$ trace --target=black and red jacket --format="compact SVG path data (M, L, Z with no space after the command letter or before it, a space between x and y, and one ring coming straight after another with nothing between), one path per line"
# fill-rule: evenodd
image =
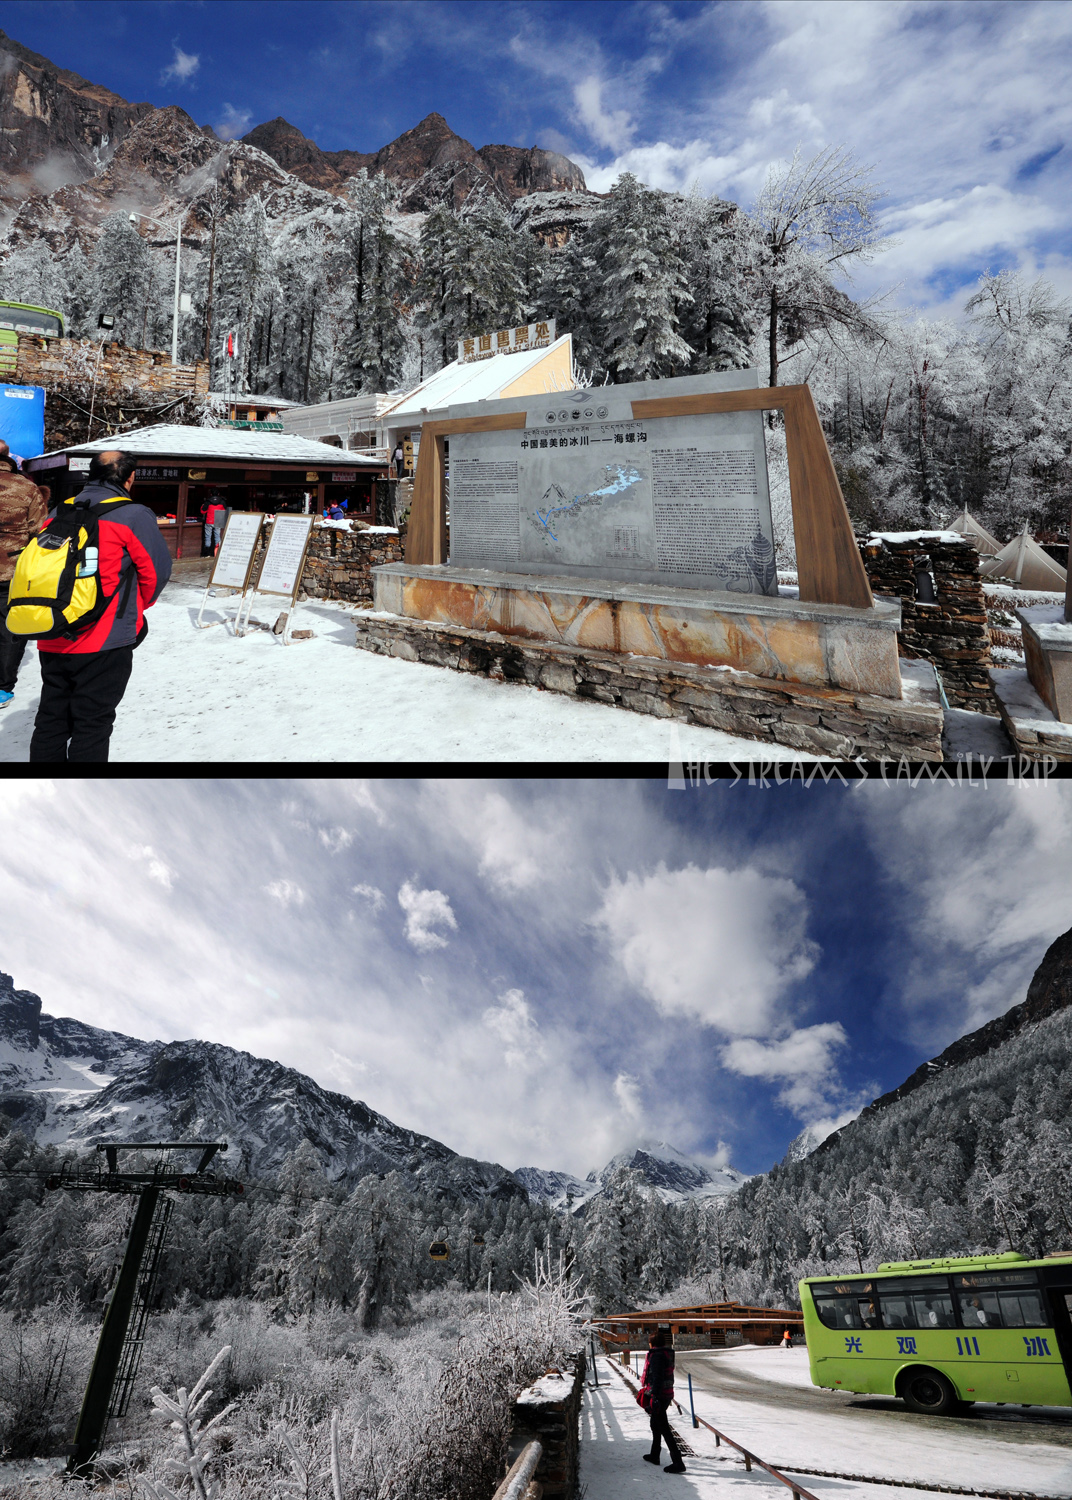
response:
M64 510L88 503L106 506L99 522L99 568L102 593L115 596L99 621L74 639L58 638L38 642L39 652L86 653L135 645L142 630L144 611L154 603L171 575L172 561L153 512L131 500L126 491L109 483L94 482L86 485L75 499L65 502ZM54 511L42 529L50 524Z
M649 1390L655 1403L667 1403L673 1399L675 1354L672 1348L656 1347L649 1351L646 1358L640 1390Z

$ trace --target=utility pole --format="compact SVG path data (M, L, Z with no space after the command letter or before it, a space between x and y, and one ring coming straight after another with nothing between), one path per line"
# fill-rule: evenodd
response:
M173 1200L160 1197L164 1189L215 1196L242 1195L244 1184L206 1172L216 1153L228 1150L225 1142L152 1143L130 1142L99 1144L95 1150L106 1155L106 1170L64 1171L47 1178L46 1188L119 1193L136 1196L138 1201L118 1277L106 1311L74 1438L69 1450L67 1473L83 1478L91 1477L93 1460L102 1443L108 1419L124 1414L139 1365L144 1332ZM118 1151L166 1152L197 1149L202 1154L194 1173L170 1172L159 1162L148 1172L118 1172ZM133 1331L130 1318L137 1302Z

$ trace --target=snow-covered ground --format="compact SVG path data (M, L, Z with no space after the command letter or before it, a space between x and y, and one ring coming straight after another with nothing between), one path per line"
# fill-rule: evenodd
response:
M683 1497L787 1496L787 1489L758 1468L746 1475L742 1457L732 1449L716 1448L714 1436L704 1428L693 1429L689 1419L687 1373L692 1371L696 1413L798 1482L819 1500L890 1500L886 1485L802 1473L805 1468L897 1480L909 1486L895 1491L906 1500L922 1500L930 1492L910 1487L912 1482L969 1490L1009 1490L1059 1498L1072 1492L1072 1424L1067 1413L1043 1413L1036 1422L1011 1416L1003 1423L993 1420L999 1409L975 1407L973 1416L944 1419L918 1417L893 1400L820 1391L810 1384L806 1351L744 1347L717 1352L677 1353L677 1394L687 1414L670 1419L695 1454L684 1458L688 1473L675 1479L641 1460L651 1441L646 1416L607 1358L598 1360L601 1386L587 1390L581 1428L581 1482L588 1500L617 1500L621 1495L664 1497L670 1482Z
M316 600L299 605L293 626L314 631L313 638L286 644L263 628L236 639L232 630L236 596L210 600L204 619L212 628L194 628L205 584L187 572L171 582L148 615L149 634L134 656L134 670L111 737L111 759L118 762L495 761L578 762L649 761L669 763L670 758L711 761L813 761L816 757L697 726L676 725L676 742L666 721L517 684L491 681L432 666L379 656L356 649L349 606ZM0 715L0 761L26 761L40 692L38 654L31 647L24 660L13 701ZM279 604L259 595L252 618L270 627L279 612Z

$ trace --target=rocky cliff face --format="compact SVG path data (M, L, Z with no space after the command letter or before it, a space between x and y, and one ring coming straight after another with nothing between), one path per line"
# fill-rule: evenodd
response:
M105 1140L221 1139L229 1142L228 1173L253 1178L270 1176L303 1139L315 1145L328 1177L352 1184L369 1174L399 1171L414 1189L456 1199L524 1197L524 1187L500 1165L463 1157L434 1139L400 1127L362 1103L320 1087L314 1080L281 1064L203 1041L147 1042L42 1013L41 999L30 992L15 989L10 975L0 974L0 1112L11 1126L40 1141L81 1146Z
M149 103L131 103L30 51L0 32L0 203L10 206L35 193L45 192L92 177L109 159L117 141L154 108Z
M262 150L292 174L314 187L334 192L341 191L347 178L363 167L371 174L381 172L403 188L403 207L415 212L440 199L459 205L474 189L495 196L508 204L529 194L554 191L587 192L583 172L568 158L535 146L527 148L491 144L477 149L453 132L443 116L433 112L415 127L373 154L350 151L323 151L282 117L254 128L242 140Z
M400 214L425 213L440 202L459 209L473 194L498 198L506 207L539 193L570 200L581 209L596 197L586 193L582 171L563 156L534 147L487 146L478 151L435 113L376 152L324 151L281 117L256 127L242 141L222 142L175 105L159 110L146 103L133 104L26 49L0 31L0 225L10 246L43 238L61 254L76 235L88 246L107 213L132 210L166 220L186 205L192 210L186 229L195 243L216 195L225 214L256 193L264 199L269 218L289 224L315 215L329 227L348 179L362 168L384 174L401 189ZM540 235L550 243L559 243L571 216L568 204L556 206L554 233Z

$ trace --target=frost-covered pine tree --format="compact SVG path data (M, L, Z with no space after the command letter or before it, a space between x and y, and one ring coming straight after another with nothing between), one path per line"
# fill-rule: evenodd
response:
M240 352L233 371L234 389L249 392L254 378L263 376L265 364L265 320L277 293L276 261L269 233L266 213L259 195L253 195L238 213L224 220L217 232L213 316L214 337L213 364L213 386L220 389L225 378L224 345L228 331L238 334Z
M91 259L93 283L89 320L94 329L101 313L115 316L115 335L121 342L134 347L142 347L151 300L151 288L155 278L149 248L123 211L115 211L104 219Z
M641 1288L646 1245L644 1222L646 1204L640 1187L641 1175L624 1167L618 1169L607 1182L603 1191L589 1202L586 1208L580 1250L580 1263L584 1282L597 1311L612 1311L631 1306Z
M340 258L346 311L342 315L344 329L340 342L338 394L393 389L401 373L404 344L402 321L406 284L402 244L390 227L389 215L397 195L382 173L370 179L364 169L346 185L349 205Z
M752 221L733 204L695 192L686 199L673 200L669 212L685 261L685 273L692 299L681 308L681 333L692 349L691 374L751 365L757 324L752 296L756 268L762 257L762 246Z
M692 351L679 332L682 310L694 300L687 284L684 261L662 195L644 187L632 173L623 173L612 189L605 209L594 218L587 236L595 265L594 286L604 362L614 382L652 378L681 370L691 362Z

